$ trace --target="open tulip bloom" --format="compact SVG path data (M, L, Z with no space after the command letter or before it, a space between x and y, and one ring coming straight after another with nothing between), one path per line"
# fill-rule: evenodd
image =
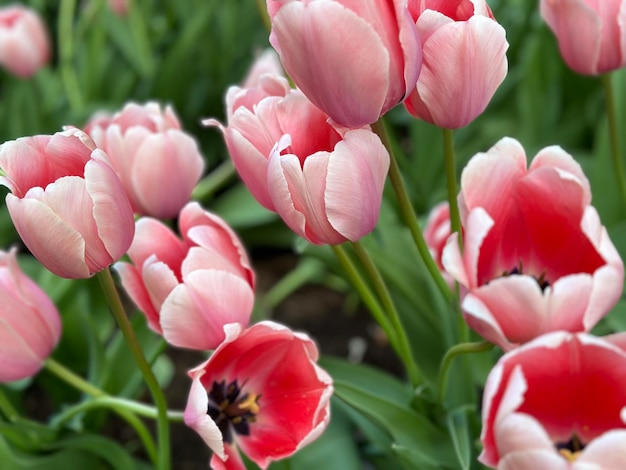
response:
M307 335L293 332L286 327L273 322L260 322L244 330L238 325L225 325L225 339L206 362L189 372L193 380L184 417L185 423L196 431L214 452L211 464L212 469L241 470L246 468L237 450L243 452L262 469L266 469L271 461L288 457L321 434L330 421L330 399L333 389L331 377L316 364L318 353L316 345Z
M615 305L622 292L624 271L623 263L593 207L589 183L578 164L562 149L556 146L543 149L535 157L528 169L524 150L515 139L504 138L486 153L475 155L462 173L459 203L464 230L462 254L455 233L449 238L443 254L443 266L468 292L461 305L467 324L486 339L506 350L549 331L564 330L575 332L588 331Z
M624 334L600 338L585 334L554 332L540 337L503 356L489 374L483 398L483 429L481 437L484 448L479 458L484 465L501 470L532 470L539 469L562 470L582 470L589 469L618 470L626 467L626 356Z

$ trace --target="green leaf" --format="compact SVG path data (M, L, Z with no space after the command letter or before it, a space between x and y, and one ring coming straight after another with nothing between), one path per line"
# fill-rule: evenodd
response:
M54 443L53 449L65 450L69 449L74 450L84 451L97 456L101 459L109 463L113 469L126 470L132 470L136 467L131 456L121 445L110 439L99 435L91 434L80 434L78 435L71 435L61 440Z
M471 435L467 418L468 407L463 407L450 412L447 417L446 422L448 429L461 470L469 470L471 463Z

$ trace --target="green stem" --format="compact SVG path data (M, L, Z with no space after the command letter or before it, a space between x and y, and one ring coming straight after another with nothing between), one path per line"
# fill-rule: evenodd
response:
M444 158L447 183L447 192L450 211L451 229L452 233L459 233L458 237L459 245L462 246L462 236L460 216L457 199L458 193L456 178L456 161L454 151L454 147L453 130L442 128L444 148Z
M267 31L271 31L271 23L267 10L266 1L264 0L257 0L256 3L258 10L264 25Z
M448 380L448 374L452 361L458 356L464 354L478 353L491 350L494 346L493 344L486 341L470 343L461 343L456 345L449 349L442 360L439 373L438 390L438 394L439 402L442 403L444 398Z
M164 395L152 370L144 355L133 329L129 321L118 293L112 276L109 268L99 272L96 276L99 280L113 314L126 340L137 363L151 394L158 411L157 425L159 458L157 469L162 470L169 469L171 465L170 456L169 427L167 412L167 404Z
M394 350L401 356L398 341L393 326L376 298L345 250L344 246L336 245L331 245L336 256L363 301L387 336Z
M606 73L602 75L602 82L604 90L606 109L608 121L609 138L611 150L611 155L615 173L622 199L622 203L626 206L626 172L620 149L617 114L614 101L614 96L612 82L610 73Z
M418 220L405 187L403 179L395 156L390 144L387 132L384 123L382 116L376 123L372 124L373 130L378 134L389 153L390 157L390 162L389 177L396 196L401 214L411 233L415 244L422 259L427 269L441 293L448 303L452 303L453 295L434 260L431 255L422 233Z
M236 175L235 167L230 159L228 159L221 163L218 167L213 170L197 184L192 193L192 199L197 200L205 200L211 197L214 193L220 189Z
M62 0L59 13L58 22L59 52L62 79L64 84L68 100L72 111L77 112L83 109L83 100L78 82L73 65L73 29L74 15L76 0Z
M352 246L361 261L373 284L374 288L386 311L397 336L398 340L399 354L403 361L409 377L414 388L418 386L422 381L421 374L417 365L414 360L412 352L406 332L385 282L375 264L369 254L360 242L352 242Z
M52 425L58 427L80 411L86 410L92 407L91 403L95 400L104 400L112 398L107 395L104 391L94 386L73 372L51 358L49 358L45 361L44 366L47 370L78 390L94 398L80 403L79 404L64 411L53 420ZM143 422L136 417L130 406L112 406L109 402L108 407L124 419L132 426L142 442L147 453L152 462L156 464L158 461L156 447L149 432Z
M16 422L19 418L19 414L8 399L0 386L0 410L5 417L11 422Z

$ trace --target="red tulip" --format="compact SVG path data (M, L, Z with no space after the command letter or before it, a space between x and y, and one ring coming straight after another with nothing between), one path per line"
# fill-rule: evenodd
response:
M35 257L48 269L59 276L69 278L86 278L106 268L121 257L130 246L134 233L134 221L130 204L106 154L97 148L87 135L75 128L52 135L43 135L22 138L4 143L0 148L0 165L6 176L0 178L0 182L13 192L6 197L6 203L13 222L23 241Z
M14 249L8 252L0 251L0 382L9 382L26 378L37 373L58 342L61 335L61 320L56 308L45 292L22 272L17 262Z
M318 352L314 342L305 334L293 332L284 326L271 322L260 322L243 331L239 325L225 325L226 338L207 361L190 372L193 381L184 415L184 422L197 432L214 453L211 462L212 469L245 470L238 449L244 453L262 469L266 469L270 462L288 457L321 435L330 420L330 400L333 390L331 377L316 364Z
M136 213L161 218L174 218L190 198L192 191L202 175L204 168L204 160L194 139L182 130L176 114L169 105L163 111L157 102L150 102L142 106L135 103L129 103L119 112L111 117L97 113L86 127L86 131L94 140L97 146L108 154L114 167L117 172Z
M540 5L541 15L557 37L560 52L568 66L580 74L595 75L621 68L626 66L626 0L541 0Z
M442 258L443 250L447 240L451 233L450 211L448 202L444 201L433 207L428 216L424 229L424 238L430 252L438 267L449 286L454 286L454 279L443 269Z
M504 355L489 374L483 398L483 427L481 437L484 449L478 459L485 465L502 470L575 470L594 469L617 470L626 468L626 352L623 348L623 340L613 337L599 338L583 333L554 332L540 337Z
M296 84L312 102L342 126L354 128L370 124L401 102L414 87L421 68L421 51L416 28L407 11L404 0L362 0L358 1L340 0L266 0L272 25L270 41L279 54L284 68Z
M423 49L423 66L417 84L405 102L407 110L416 117L443 128L455 129L466 126L483 112L507 73L506 51L508 47L504 28L496 22L485 0L409 0L408 7L416 23Z
M20 77L31 77L50 60L51 50L50 41L46 27L42 19L36 11L21 5L17 4L0 7L0 65L6 68L12 73Z
M223 325L229 323L248 324L254 301L254 275L243 246L235 234L222 219L202 209L198 203L188 203L178 216L182 241L166 226L157 220L145 217L136 222L136 234L128 253L132 263L119 262L115 266L120 275L122 284L133 301L146 316L150 327L173 345L193 349L214 349L224 338Z
M592 205L589 183L577 162L559 146L548 147L540 151L527 170L524 150L515 139L504 138L487 152L474 156L463 171L459 203L464 231L464 250L462 255L455 234L449 238L443 254L443 266L468 292L461 305L467 323L486 339L507 350L544 333L557 330L576 332L589 331L616 303L623 289L623 263Z

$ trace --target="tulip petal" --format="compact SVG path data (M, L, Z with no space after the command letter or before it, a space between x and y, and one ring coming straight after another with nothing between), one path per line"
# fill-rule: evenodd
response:
M590 442L584 450L576 462L576 469L578 470L578 464L587 464L595 466L595 468L607 470L610 469L621 469L626 468L626 454L623 452L626 447L626 431L622 430L614 430L606 433Z
M159 322L159 313L154 307L139 270L132 264L124 262L119 262L114 264L114 268L119 274L121 283L125 291L141 312L145 314L150 328L157 333L162 334Z
M249 284L239 277L227 272L211 270L193 271L184 279L184 283L174 288L161 307L161 325L164 337L167 341L176 346L203 350L216 348L224 338L223 325L230 323L240 323L246 325L249 320L254 300L253 292Z
M135 235L132 244L127 253L135 265L141 267L150 256L155 255L158 260L169 266L178 278L182 279L180 272L180 268L188 249L187 243L179 239L171 229L158 220L148 217L142 217L136 223Z
M328 160L328 164L325 195L326 211L328 220L333 228L344 237L350 240L355 241L372 231L377 223L380 209L384 184L389 166L389 155L377 136L370 131L362 130L355 130L346 132L343 140L336 145Z
M312 102L331 116L334 121L347 127L359 127L376 121L381 114L389 86L389 69L390 57L381 39L372 26L353 12L337 2L325 1L310 2L290 2L283 5L272 18L272 30L270 41L279 53L285 69L296 84ZM354 51L367 51L367 54L354 54ZM338 75L337 70L344 70Z

